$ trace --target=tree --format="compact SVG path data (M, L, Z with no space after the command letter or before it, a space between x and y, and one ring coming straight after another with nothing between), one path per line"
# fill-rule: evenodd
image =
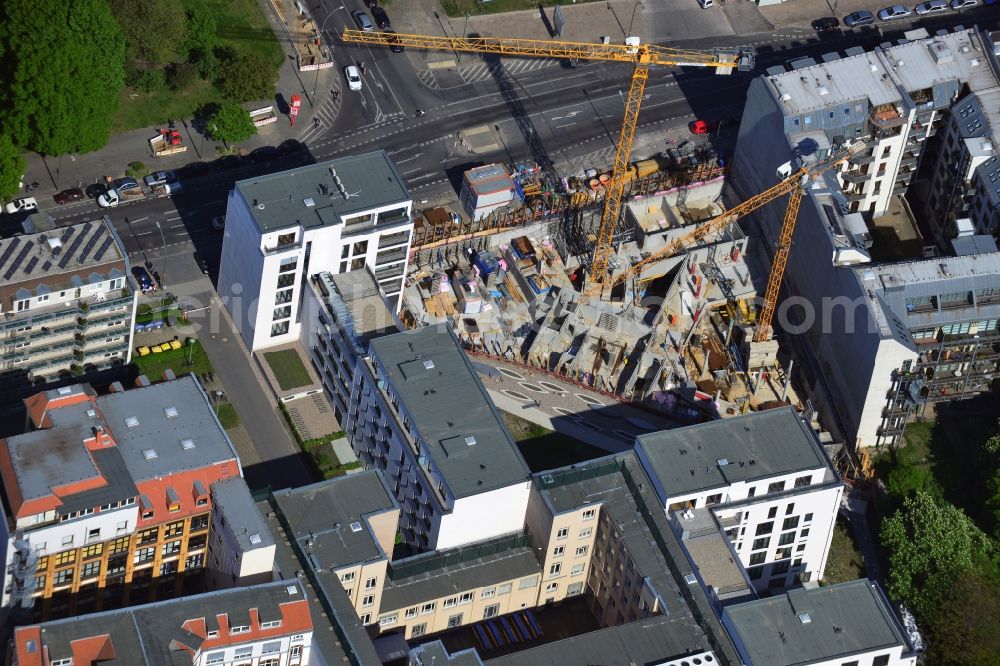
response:
M991 551L992 546L985 534L958 508L946 502L936 501L930 494L918 491L915 495L905 500L902 507L886 520L881 531L881 539L884 547L889 554L889 573L886 589L893 598L905 604L922 619L932 617L937 600L942 598L957 575L973 568L976 562L987 557Z
M167 71L167 82L171 89L176 92L182 91L188 88L198 77L198 73L195 65L187 62L172 64Z
M223 102L207 121L206 126L212 139L222 141L226 144L241 142L256 134L256 129L247 111L238 104L231 102Z
M187 22L187 28L185 40L183 46L184 52L188 57L189 62L193 60L192 55L194 51L211 52L217 42L217 28L214 16L199 3L186 11Z
M5 200L9 199L20 190L20 178L25 172L26 164L20 150L14 145L9 136L0 134L0 199Z
M107 0L76 0L72 2L38 2L31 0L5 0L0 6L0 71L4 72L3 108L4 120L12 141L17 145L48 155L97 150L106 144L124 80L124 39L108 8Z
M951 584L943 596L933 616L924 622L923 628L927 643L927 662L934 664L997 664L1000 660L1000 584L977 571L969 571L960 575Z
M239 102L265 99L270 97L274 94L277 72L263 56L255 53L241 53L232 55L224 59L219 68L219 88L228 99Z
M167 64L178 54L187 34L186 17L179 10L174 0L111 0L111 11L124 33L130 57L144 61L159 64Z

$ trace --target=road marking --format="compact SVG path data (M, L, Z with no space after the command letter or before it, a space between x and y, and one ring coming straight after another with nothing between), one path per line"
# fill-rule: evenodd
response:
M136 223L144 221L148 219L149 219L148 215L147 217L138 218L130 221L132 222L130 223Z
M402 175L406 176L407 175L419 171L424 167L417 167L411 170L402 172Z
M575 122L571 123L559 125L556 125L555 128L560 128L572 126L576 124Z
M399 160L395 160L395 162L397 166L404 163L414 160L423 155L423 153L417 153L417 154L411 157L405 159Z
M581 111L572 111L567 113L567 115L563 116L554 116L550 119L553 121L572 118L583 112Z

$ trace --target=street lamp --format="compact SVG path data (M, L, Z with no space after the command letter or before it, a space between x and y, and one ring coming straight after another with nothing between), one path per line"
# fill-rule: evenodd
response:
M641 6L644 8L644 6L641 0L637 0L634 5L633 8L629 25L628 36L632 36L632 28L634 20L636 9Z
M161 236L163 247L163 268L160 277L160 287L165 291L165 284L166 264L167 256L165 236L159 221L157 219L154 223Z
M187 365L190 366L193 364L193 349L196 341L194 337L188 337L186 341L187 351L188 352L187 359Z
M333 13L346 8L342 5L337 8L330 11L330 12L324 20L318 31L317 45L320 49L320 53L322 53L323 36L326 22L335 14ZM315 96L317 92L318 84L318 78L320 70L318 57L317 59L316 74L314 80L314 87L312 91L312 95Z
M465 23L463 29L463 41L467 35L467 31L468 23L470 16L467 10L465 13ZM461 53L456 53L456 64L461 63Z

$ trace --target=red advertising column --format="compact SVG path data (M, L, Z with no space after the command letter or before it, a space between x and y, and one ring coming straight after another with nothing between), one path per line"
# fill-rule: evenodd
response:
M299 112L301 105L301 96L297 94L293 94L291 97L290 116L291 126L294 126L295 119Z

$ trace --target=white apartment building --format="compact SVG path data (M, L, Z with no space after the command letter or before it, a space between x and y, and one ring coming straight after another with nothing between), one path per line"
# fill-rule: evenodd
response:
M446 326L433 326L374 338L369 344L369 356L356 362L351 407L342 423L360 460L368 467L381 469L401 508L400 528L405 540L420 549L449 548L522 530L530 491L530 473L506 426L450 328Z
M753 666L914 666L916 659L889 601L875 582L863 579L826 587L792 590L782 595L731 606L724 609L722 621L735 645L744 665Z
M213 507L208 556L206 564L206 582L210 587L219 588L250 585L271 581L274 567L275 542L257 507L243 478L235 477L214 482L210 488Z
M261 176L236 183L229 197L218 286L219 292L246 345L252 351L292 341L300 336L303 304L309 278L319 272L341 273L370 267L394 311L399 309L412 232L411 201L403 180L384 150Z
M881 251L894 257L875 265L868 226L884 214L889 226L908 217L909 204L899 196L912 188L906 199L919 201L941 178L910 188L910 182L935 171L928 156L949 143L938 135L948 122L963 122L961 114L970 95L986 95L1000 86L997 62L979 31L966 29L932 36L915 30L897 45L884 45L869 53L857 47L823 57L823 62L796 61L790 71L777 66L751 84L727 187L727 200L731 205L769 188L787 173L787 167L811 163L859 139L868 145L838 172L830 172L809 183L798 214L795 241L785 275L785 290L814 307L807 317L800 308L778 309L778 319L785 342L789 344L825 428L857 446L890 445L897 440L908 415L934 401L959 394L974 395L989 382L953 382L965 375L973 353L977 363L995 362L979 374L994 372L997 354L994 297L998 279L992 254L939 258L926 256L920 235L901 243L883 239ZM747 228L764 237L753 246L766 250L759 260L769 265L786 209L772 204L753 213ZM932 365L946 360L952 385L934 389L926 381L940 382L943 378ZM978 183L997 164L986 159L973 173ZM983 189L979 197L1000 196Z
M844 487L813 431L790 406L637 437L636 454L649 475L676 534L683 532L691 510L710 508L732 544L753 586L760 592L780 590L801 583L822 579L842 492Z
M305 585L293 579L157 602L122 610L113 610L16 628L11 653L13 666L69 666L106 662L134 665L169 664L199 666L309 666L313 650L313 626Z

